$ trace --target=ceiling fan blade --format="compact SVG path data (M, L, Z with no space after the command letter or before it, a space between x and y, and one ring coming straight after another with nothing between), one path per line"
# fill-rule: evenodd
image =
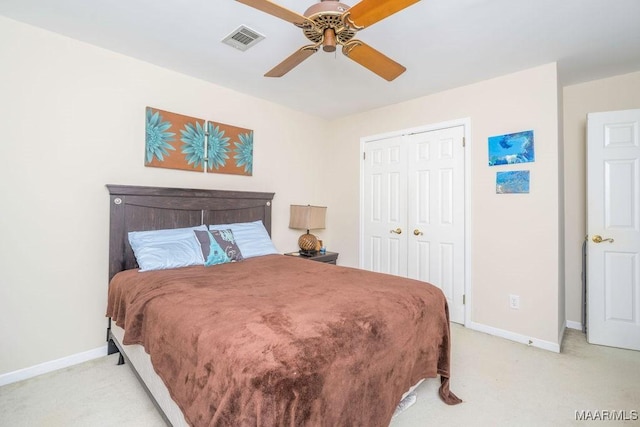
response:
M235 0L239 2L264 12L299 26L306 26L308 23L308 19L302 15L288 9L284 7L267 0Z
M406 71L405 67L389 58L380 52L359 40L351 40L343 46L343 53L348 57L386 80L391 81Z
M361 29L369 26L421 0L362 0L347 11L348 19L356 28Z
M318 45L308 45L302 47L287 58L264 75L266 77L281 77L288 72L301 63L313 54L319 49Z

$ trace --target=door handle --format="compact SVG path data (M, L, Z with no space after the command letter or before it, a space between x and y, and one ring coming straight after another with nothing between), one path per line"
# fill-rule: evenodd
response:
M399 227L394 230L390 230L390 233L401 234L402 232L401 227L400 229Z
M419 229L414 229L413 233L415 236L419 236L423 235L423 231L422 233Z
M611 238L603 238L599 235L594 235L592 239L593 242L596 243L608 242L613 243L615 239Z

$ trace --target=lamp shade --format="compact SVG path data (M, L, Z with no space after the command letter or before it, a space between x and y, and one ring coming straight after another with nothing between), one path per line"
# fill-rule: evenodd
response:
M306 205L290 205L290 219L289 228L296 229L310 230L315 229L324 229L325 227L326 207Z

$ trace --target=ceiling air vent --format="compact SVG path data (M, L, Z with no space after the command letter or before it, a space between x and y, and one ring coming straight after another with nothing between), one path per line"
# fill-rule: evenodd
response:
M235 48L244 51L256 44L260 41L265 38L265 36L245 26L240 26L235 30L224 38L222 42Z

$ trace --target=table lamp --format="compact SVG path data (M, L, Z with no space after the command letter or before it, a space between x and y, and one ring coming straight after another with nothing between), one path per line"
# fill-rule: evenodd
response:
M298 240L298 244L300 249L299 253L304 256L314 256L319 250L317 237L309 233L310 230L319 229L324 229L325 225L326 207L306 205L290 205L290 219L289 228L296 229L306 230L306 234L301 235Z

